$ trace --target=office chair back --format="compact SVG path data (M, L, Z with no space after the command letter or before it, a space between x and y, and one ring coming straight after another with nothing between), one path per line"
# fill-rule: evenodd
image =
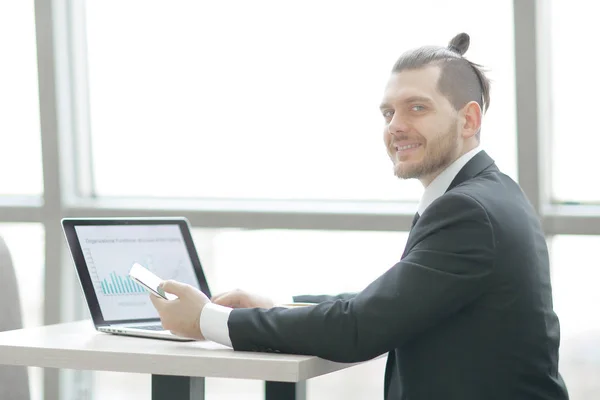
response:
M10 254L4 241L0 235L0 332L22 328L21 306L15 272ZM6 366L0 365L0 399L5 400L25 400L30 399L29 384L28 373L26 367L22 367Z

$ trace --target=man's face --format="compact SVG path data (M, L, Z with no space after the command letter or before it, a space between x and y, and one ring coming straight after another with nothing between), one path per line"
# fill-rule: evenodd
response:
M417 178L427 185L444 169L458 157L462 148L457 113L446 97L437 91L437 84L440 72L439 67L431 66L420 69L404 71L392 74L386 87L381 107L381 111L385 120L384 141L389 155L394 165L394 174L403 179Z

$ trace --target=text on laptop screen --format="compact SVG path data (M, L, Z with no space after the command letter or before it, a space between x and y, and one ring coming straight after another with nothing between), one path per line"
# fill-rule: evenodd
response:
M109 321L154 318L158 318L158 314L150 301L150 294L140 285L128 276L131 266L136 262L147 268L162 279L172 279L198 287L196 276L179 225L110 225L92 226L86 225L75 227L104 320Z

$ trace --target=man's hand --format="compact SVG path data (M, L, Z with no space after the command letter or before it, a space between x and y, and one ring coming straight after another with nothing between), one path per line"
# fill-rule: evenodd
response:
M271 308L275 305L273 301L266 297L249 293L239 289L227 292L215 296L211 299L213 303L232 308L263 308L267 309Z
M164 291L175 295L179 298L170 301L160 298L153 294L150 295L151 301L158 312L163 326L166 330L170 330L174 335L200 340L204 339L199 325L200 315L205 305L210 302L207 296L199 290L192 286L172 280L167 280L160 285Z

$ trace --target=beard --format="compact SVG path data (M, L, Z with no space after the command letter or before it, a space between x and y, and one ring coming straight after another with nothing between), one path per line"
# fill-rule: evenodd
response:
M405 163L399 162L394 165L394 172L397 177L401 179L419 179L423 177L431 175L442 170L449 165L455 160L458 148L458 136L455 124L451 124L446 133L437 137L433 140L427 141L425 149L425 154L422 161L418 163Z

